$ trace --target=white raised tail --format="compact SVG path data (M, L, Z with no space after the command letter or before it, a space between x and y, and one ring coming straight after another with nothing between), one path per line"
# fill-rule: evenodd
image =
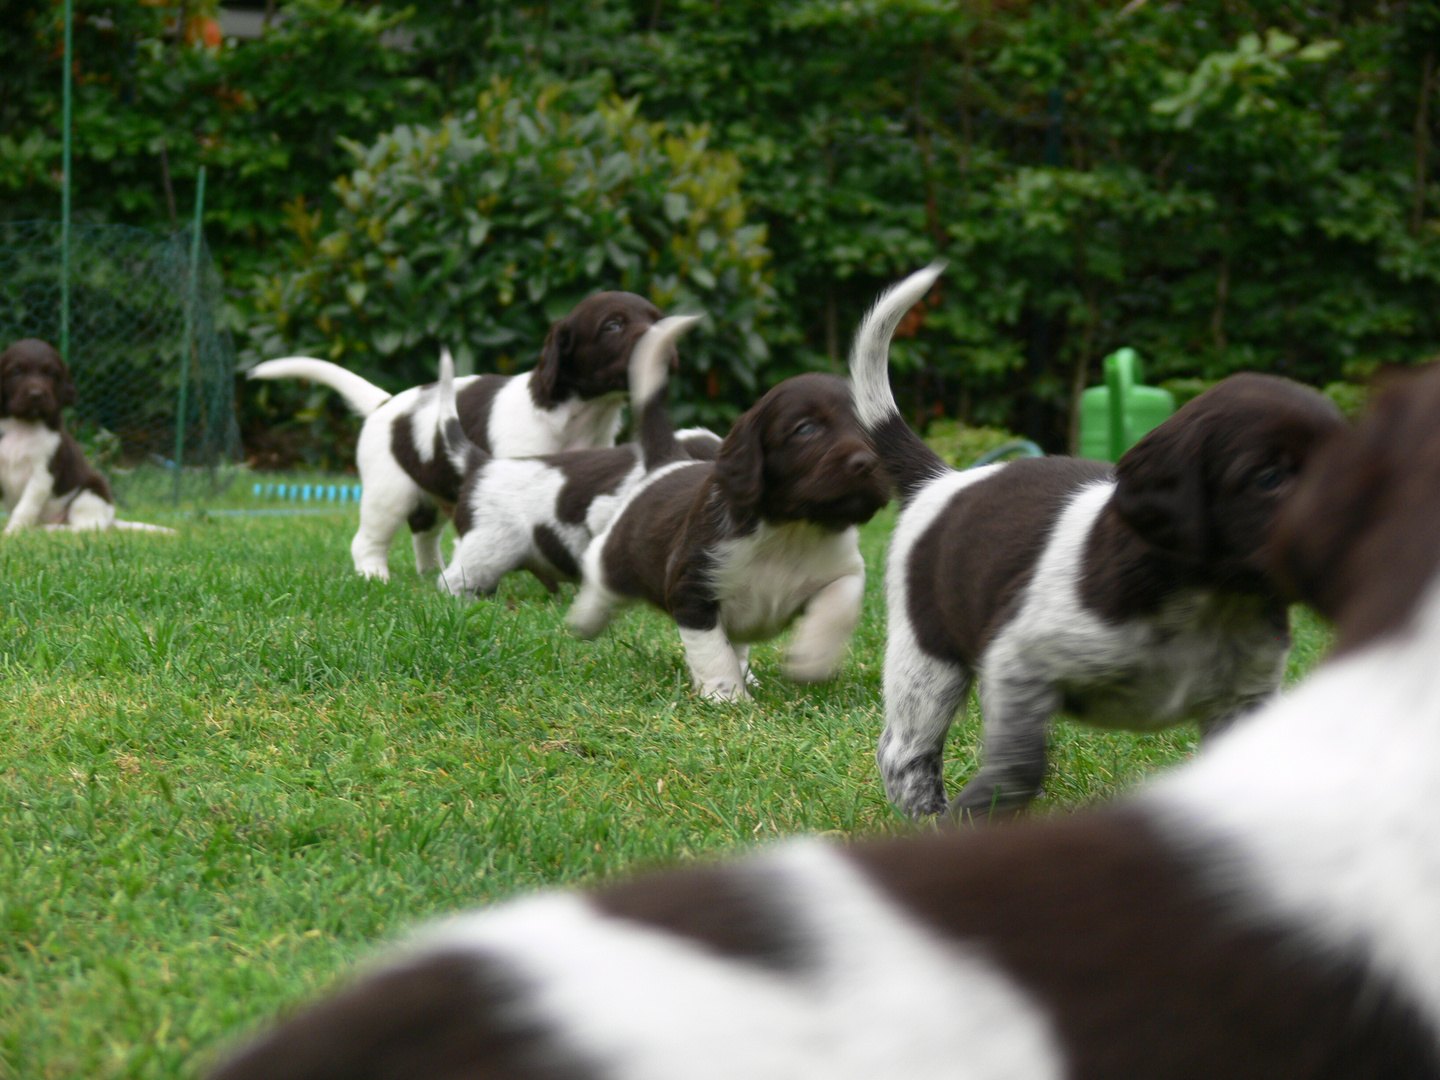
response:
M331 362L305 357L291 357L262 362L247 372L247 378L271 380L289 378L303 378L326 385L342 395L351 409L362 417L368 417L393 396L379 387L357 375Z

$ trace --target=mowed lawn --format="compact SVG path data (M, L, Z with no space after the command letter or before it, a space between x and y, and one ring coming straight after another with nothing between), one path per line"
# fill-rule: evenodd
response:
M658 614L634 608L593 644L570 640L563 628L565 602L517 575L492 599L465 607L416 577L405 537L394 546L390 584L360 581L348 569L354 511L315 515L177 518L178 537L25 535L0 542L0 1078L196 1077L240 1034L329 985L348 964L423 917L541 886L587 883L638 866L719 854L800 831L845 837L909 829L886 805L871 758L881 724L882 556L890 515L865 530L871 572L866 617L842 677L823 687L794 686L778 674L778 647L758 647L753 662L763 683L752 706L712 706L692 694L676 633ZM1194 750L1191 731L1156 737L1110 736L1063 724L1057 732L1044 813L1099 799ZM978 735L973 710L950 737L950 782L956 787L974 767ZM1302 613L1292 675L1308 667L1325 645L1325 631Z

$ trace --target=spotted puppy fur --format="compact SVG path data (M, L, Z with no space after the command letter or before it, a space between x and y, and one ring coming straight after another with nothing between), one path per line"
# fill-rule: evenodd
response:
M549 330L536 369L517 377L487 374L457 379L459 413L467 438L495 457L518 457L613 445L620 425L631 347L661 317L657 308L642 297L626 292L602 292L588 298ZM418 572L443 570L439 536L459 494L462 478L445 454L436 452L437 392L433 385L416 387L393 396L357 375L331 363L301 356L264 362L249 371L249 379L306 378L337 390L355 412L366 418L358 441L356 461L362 483L360 525L350 548L357 573L388 580L388 550L402 523L410 525Z
M213 1080L393 1080L418 1076L544 1080L734 1080L965 1078L969 1080L1286 1080L1440 1076L1440 690L1440 372L1432 369L1385 392L1358 434L1343 433L1313 461L1275 531L1274 559L1300 595L1339 620L1339 652L1304 682L1210 740L1200 755L1111 809L1057 818L847 846L802 839L733 863L654 874L587 892L546 894L459 916L432 928L335 995L261 1036L214 1073Z
M1232 376L1193 400L1140 440L1116 465L1060 457L1019 461L960 472L951 469L903 422L889 388L887 356L892 330L941 272L938 264L913 275L883 295L858 330L851 361L858 410L895 484L902 505L887 555L888 636L884 671L885 725L876 754L887 793L894 804L917 818L947 809L941 762L948 728L978 674L985 743L985 763L949 808L959 816L979 817L1020 808L1038 793L1046 767L1048 721L1058 713L1102 727L1149 731L1192 719L1211 732L1270 696L1280 684L1289 645L1287 610L1261 560L1262 547L1311 450L1343 426L1336 408L1318 392L1282 378L1250 374Z
M856 529L889 500L888 484L854 412L848 385L829 375L803 375L778 384L737 420L713 463L678 462L659 449L646 447L647 474L584 554L581 589L567 617L571 631L586 639L599 634L620 607L641 599L669 613L676 621L695 687L707 698L732 701L749 697L749 644L773 637L800 616L787 656L786 674L800 681L828 679L840 662L860 614L865 576Z
M456 410L453 370L448 351L443 351L441 363L439 425L444 450L463 479L454 514L458 539L448 565L439 578L440 589L462 597L490 593L506 573L527 568L554 591L556 581L578 579L580 559L593 536L603 530L625 497L646 474L639 444L522 458L493 458L466 437ZM656 322L632 349L630 361L631 411L635 428L648 430L651 445L678 446L684 458L713 461L722 440L702 427L672 433L666 398L667 375L674 358L673 341L700 317L679 315Z

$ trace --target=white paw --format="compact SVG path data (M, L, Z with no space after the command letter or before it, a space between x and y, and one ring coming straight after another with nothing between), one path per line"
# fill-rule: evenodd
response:
M702 696L708 700L731 703L736 703L751 700L751 696L743 685L726 680L721 682L700 685L698 688Z
M608 624L609 619L608 612L578 611L573 606L566 618L566 624L569 631L573 636L582 640L591 640L599 636Z
M364 577L381 581L388 581L390 576L388 566L382 565L368 564L370 565L362 565L357 567L357 572Z
M797 682L806 683L825 681L832 677L839 668L841 657L830 654L823 654L801 650L792 650L786 659L783 669L787 677Z
M458 583L452 581L447 573L441 573L437 580L437 587L440 591L456 597L462 597L467 595L465 590L460 587Z

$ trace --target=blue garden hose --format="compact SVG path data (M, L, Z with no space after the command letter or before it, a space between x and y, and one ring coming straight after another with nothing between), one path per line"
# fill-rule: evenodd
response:
M975 468L994 463L1013 454L1025 457L1045 457L1044 451L1033 441L1022 439L1018 439L1003 444L986 453L971 464L970 468Z

